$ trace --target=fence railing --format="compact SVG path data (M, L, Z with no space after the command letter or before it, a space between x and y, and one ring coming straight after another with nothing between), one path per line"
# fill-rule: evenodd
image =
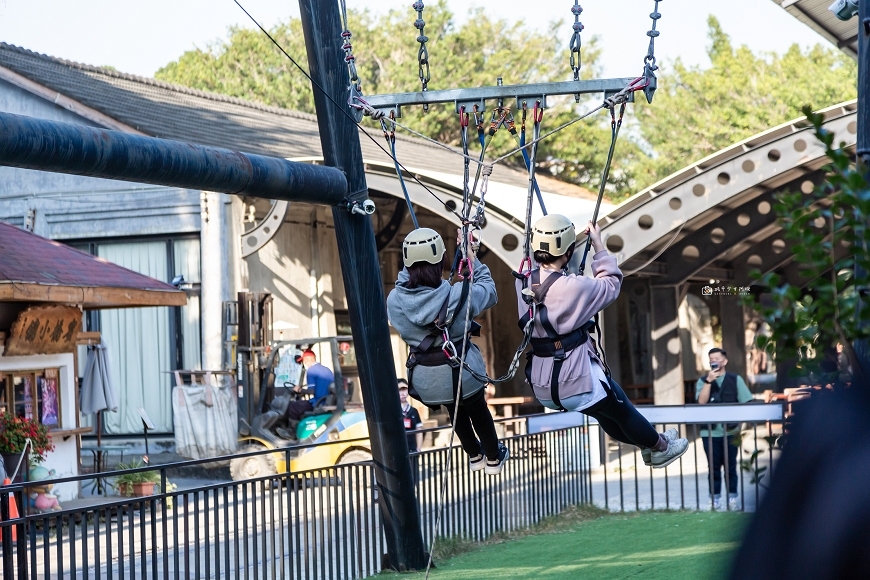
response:
M295 473L284 473L240 482L204 480L194 488L170 489L167 473L174 469L215 462L209 459L52 480L54 484L70 481L84 482L149 469L161 471L160 493L145 498L117 496L90 498L94 503L50 513L29 513L21 499L27 488L19 484L0 488L0 545L3 579L181 579L192 578L275 579L346 579L372 576L381 569L385 548L372 461ZM424 540L428 546L435 537L463 537L479 542L496 532L523 529L574 504L590 503L616 510L663 508L705 509L707 472L698 438L684 458L663 471L646 468L629 446L611 444L598 427L583 415L562 413L507 419L508 433L519 433L505 438L512 457L498 477L470 471L467 458L459 447L430 449L411 455ZM782 413L771 406L745 405L736 411L749 426L742 445L757 448L765 433L774 434ZM774 448L753 455L750 471L740 470L741 489L758 497L760 482L755 474L774 462ZM694 429L679 411L651 411L650 419L663 426L679 425L684 432ZM21 517L10 518L10 493L16 494ZM705 422L738 420L718 415L700 417ZM442 477L447 481L446 493L439 504ZM752 509L754 502L742 502L737 509ZM437 528L439 505L444 512ZM296 448L276 451L290 455Z

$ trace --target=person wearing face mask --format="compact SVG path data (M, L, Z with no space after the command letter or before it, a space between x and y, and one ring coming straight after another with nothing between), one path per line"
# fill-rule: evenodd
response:
M740 424L717 424L701 430L700 434L710 470L714 473L709 485L714 508L720 507L722 480L722 471L725 467L726 436L727 438L727 465L729 501L732 507L737 507L737 498L738 476L736 462ZM706 376L699 378L696 384L696 400L700 404L735 403L745 403L754 399L742 376L725 371L728 361L726 352L719 348L714 348L709 351L710 370Z

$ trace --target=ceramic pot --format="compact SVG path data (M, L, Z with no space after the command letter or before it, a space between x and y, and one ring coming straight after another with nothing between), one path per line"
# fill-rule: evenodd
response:
M118 491L120 495L125 496L143 497L146 496L154 495L156 486L156 483L150 482L143 482L139 483L124 483L118 484Z
M7 474L8 478L12 479L12 475L21 460L21 466L16 477L11 483L21 483L26 480L25 475L28 468L26 456L23 461L21 459L24 452L18 452L16 453L2 453L2 456Z

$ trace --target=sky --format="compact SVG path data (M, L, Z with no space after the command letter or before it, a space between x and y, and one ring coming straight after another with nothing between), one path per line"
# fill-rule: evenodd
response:
M109 65L120 71L143 76L152 76L158 69L188 50L205 47L217 40L226 38L229 26L253 27L247 17L233 0L152 0L135 2L130 0L0 0L0 40L38 52L78 62L101 66ZM818 43L830 44L789 15L771 0L665 0L658 5L662 16L658 26L661 35L656 42L656 56L667 61L680 57L687 65L708 65L705 52L708 14L715 14L736 44L746 44L756 51L785 51L793 42L805 47ZM585 26L584 39L598 34L603 49L602 62L606 76L622 77L638 75L648 45L647 32L655 0L580 0L584 10L581 19ZM447 0L460 22L466 18L470 7L496 7L499 16L512 21L521 21L531 28L545 29L550 22L565 18L564 36L566 47L570 38L573 0ZM298 4L292 0L239 0L244 7L267 28L291 16L299 16ZM412 24L416 16L410 6L414 0L346 0L348 8L367 9L379 14L390 8L404 8L408 11L409 34L417 34Z

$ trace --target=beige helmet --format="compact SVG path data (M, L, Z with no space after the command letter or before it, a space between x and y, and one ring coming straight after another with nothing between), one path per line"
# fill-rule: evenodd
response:
M532 228L532 241L531 245L532 251L543 251L557 257L565 254L576 241L576 235L573 223L565 216L557 214L550 214L538 220Z
M406 237L403 243L403 260L405 267L409 267L414 264L420 262L425 262L431 264L440 264L446 252L446 249L442 238L435 230L428 228L419 228L410 232Z

